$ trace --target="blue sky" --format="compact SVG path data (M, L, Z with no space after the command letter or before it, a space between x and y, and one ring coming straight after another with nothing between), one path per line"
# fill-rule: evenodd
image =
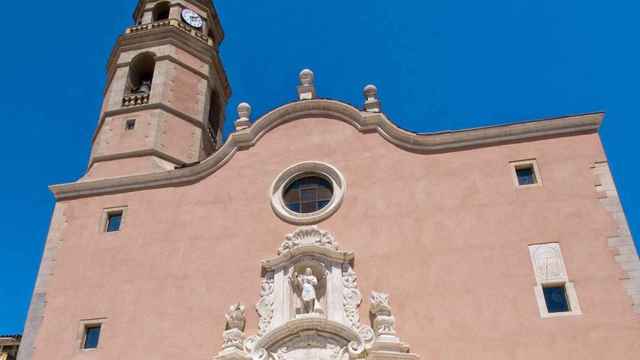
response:
M234 94L227 110L227 134L235 117L235 106L243 100L252 103L256 117L278 105L294 99L298 72L306 66L315 70L319 95L361 105L363 86L371 82L378 86L386 113L401 127L422 132L483 126L569 114L602 111L608 112L601 133L634 234L640 227L640 189L637 185L638 150L633 150L640 124L636 111L640 82L637 14L640 10L638 1L554 0L446 0L434 1L342 0L306 1L220 0L216 2L227 36L221 51ZM136 0L80 1L40 1L39 6L9 13L0 25L4 37L1 64L0 111L3 127L0 151L3 165L0 251L4 275L0 287L0 333L16 333L22 331L54 201L46 186L75 180L84 173L102 98L106 61L117 36L129 25Z

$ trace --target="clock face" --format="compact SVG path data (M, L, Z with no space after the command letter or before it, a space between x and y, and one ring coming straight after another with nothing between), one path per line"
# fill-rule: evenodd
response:
M201 17L191 9L184 9L181 14L184 21L191 26L198 29L202 27L204 22L203 21L202 17Z

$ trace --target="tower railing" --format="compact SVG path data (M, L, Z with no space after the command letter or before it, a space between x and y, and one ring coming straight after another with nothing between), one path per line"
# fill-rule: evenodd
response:
M136 106L145 105L149 103L150 96L149 92L145 94L134 94L126 95L123 97L122 106L125 107L131 107Z
M205 34L198 30L193 28L179 20L175 19L168 19L150 23L132 26L126 29L126 34L133 34L140 33L148 31L159 28L169 27L173 27L178 29L190 35L204 43L210 46L213 46L213 40Z

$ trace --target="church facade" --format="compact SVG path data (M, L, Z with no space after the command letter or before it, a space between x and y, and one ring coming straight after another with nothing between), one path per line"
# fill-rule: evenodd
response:
M398 128L385 115L375 86L367 85L360 106L321 98L315 88L313 71L302 70L295 100L255 119L248 103L239 104L234 130L223 143L221 131L231 90L217 49L225 35L211 0L139 0L132 24L118 39L109 60L105 95L86 174L74 183L51 186L56 203L18 360L183 359L251 360L468 359L634 359L640 351L640 262L598 134L604 115L596 113L451 132L417 134Z

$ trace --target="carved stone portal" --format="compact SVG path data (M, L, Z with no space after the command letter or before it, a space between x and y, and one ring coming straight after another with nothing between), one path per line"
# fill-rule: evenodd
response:
M245 337L244 331L245 327L244 306L239 304L232 306L226 316L227 324L224 334L223 349L216 358L222 360L349 360L370 358L374 359L417 359L417 355L409 353L408 346L400 342L395 331L395 319L392 315L388 294L372 293L370 310L373 328L360 323L359 309L363 298L358 286L358 277L353 268L355 254L340 250L333 235L314 226L301 228L287 236L278 250L277 257L263 261L260 295L256 308L259 317L258 332L256 336Z

